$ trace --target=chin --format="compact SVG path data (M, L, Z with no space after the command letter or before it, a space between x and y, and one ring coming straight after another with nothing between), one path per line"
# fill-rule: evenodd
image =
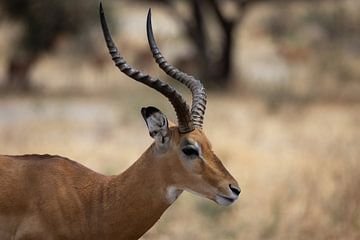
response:
M217 196L216 194L215 199L214 201L218 204L222 206L228 206L234 203L237 199L238 198L231 198L218 195Z

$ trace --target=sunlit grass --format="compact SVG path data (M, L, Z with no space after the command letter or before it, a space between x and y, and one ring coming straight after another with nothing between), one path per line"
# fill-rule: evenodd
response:
M206 115L205 130L213 145L215 151L239 182L242 192L239 201L232 206L224 208L209 201L187 193L182 195L143 239L355 239L359 237L360 195L357 190L360 180L360 167L358 161L360 157L360 132L358 121L360 114L359 108L355 106L320 104L309 105L305 107L287 106L272 114L267 110L266 106L257 100L226 96L210 93L208 110ZM171 107L161 98L153 100L153 95L144 88L134 87L132 94L142 96L143 100L138 99L133 102L126 91L120 90L118 96L97 96L85 95L81 97L40 96L36 97L9 97L1 99L0 108L0 153L7 154L42 153L57 154L71 158L95 170L105 174L116 174L122 172L152 143L138 109L149 100L173 117Z

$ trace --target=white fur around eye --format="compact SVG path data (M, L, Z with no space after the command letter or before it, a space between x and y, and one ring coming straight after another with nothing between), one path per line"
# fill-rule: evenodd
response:
M199 143L198 145L198 142L195 142L195 145L198 150L199 158L203 160L204 160L202 152L202 149Z
M189 139L189 143L191 143L188 145L192 145L192 147L196 149L198 153L198 157L202 160L204 161L204 158L203 157L201 145L196 141L191 139Z

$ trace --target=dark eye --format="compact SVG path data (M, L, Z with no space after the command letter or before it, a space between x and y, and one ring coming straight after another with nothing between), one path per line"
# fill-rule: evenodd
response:
M182 149L183 153L188 156L198 156L198 150L196 148L192 147L186 147Z

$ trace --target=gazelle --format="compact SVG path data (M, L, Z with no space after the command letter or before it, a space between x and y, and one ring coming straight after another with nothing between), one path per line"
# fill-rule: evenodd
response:
M185 189L210 199L221 205L229 205L237 199L240 192L237 182L228 172L211 149L211 145L202 130L206 101L206 96L203 86L199 81L168 64L160 52L153 37L150 9L147 20L147 32L150 48L157 63L167 74L184 84L191 90L193 98L191 111L180 93L166 83L142 73L129 66L122 57L114 44L107 25L102 7L100 4L100 19L107 46L114 62L119 69L130 77L156 90L168 98L177 113L178 126L172 126L162 112L154 107L141 108L141 113L147 125L150 135L154 140L153 144L147 149L135 163L120 175L112 176L104 176L64 157L45 155L0 156L0 240L15 239L47 239L137 239L153 226L163 213L178 197Z

